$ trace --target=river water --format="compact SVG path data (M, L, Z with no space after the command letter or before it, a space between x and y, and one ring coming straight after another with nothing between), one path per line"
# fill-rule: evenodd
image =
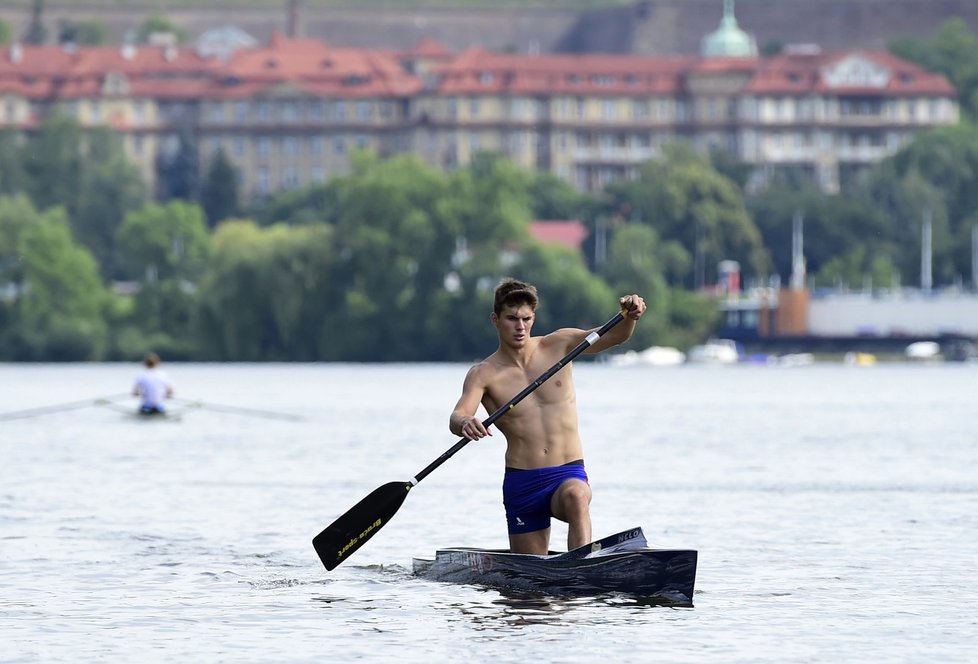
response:
M582 599L516 598L491 590L437 583L411 577L411 561L444 546L506 547L501 494L502 436L470 444L425 479L384 529L335 571L326 573L310 545L311 537L372 490L389 481L408 480L457 441L446 428L466 367L462 365L243 365L171 364L166 367L185 403L179 420L144 422L93 401L126 392L138 368L133 365L0 365L0 412L93 400L92 406L0 422L0 662L148 661L331 662L529 661L847 662L973 661L978 610L978 366L961 364L848 366L623 368L578 362L575 370L596 537L641 525L652 546L698 549L699 565L694 607L651 606L620 597ZM303 419L290 421L218 410L222 406L290 413ZM554 527L553 549L565 548L563 524Z

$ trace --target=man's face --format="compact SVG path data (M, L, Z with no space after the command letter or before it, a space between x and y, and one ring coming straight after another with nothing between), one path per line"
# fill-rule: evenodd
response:
M513 347L522 347L529 338L532 326L535 319L535 313L529 305L513 305L504 307L498 316L494 313L492 317L498 332L501 343Z

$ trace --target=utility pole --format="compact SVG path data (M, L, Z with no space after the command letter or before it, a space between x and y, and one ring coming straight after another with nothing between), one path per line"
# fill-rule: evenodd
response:
M803 215L800 210L796 210L793 217L792 238L792 271L790 279L790 289L797 290L804 288L805 278L805 262L803 250Z
M925 293L929 293L932 289L932 212L930 208L927 208L924 213L922 229L921 268L921 290Z

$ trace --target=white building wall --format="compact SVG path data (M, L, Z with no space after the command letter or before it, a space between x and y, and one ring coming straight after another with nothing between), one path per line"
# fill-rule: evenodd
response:
M811 298L809 305L809 333L820 336L897 335L930 336L944 334L959 334L978 337L978 295L970 293L945 293L928 295L915 291L902 291L881 296L866 293L836 294Z

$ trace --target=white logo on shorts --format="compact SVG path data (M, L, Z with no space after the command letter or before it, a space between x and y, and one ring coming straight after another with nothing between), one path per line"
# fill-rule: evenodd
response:
M520 526L521 526L525 525L521 518L520 517L516 517L516 524Z

